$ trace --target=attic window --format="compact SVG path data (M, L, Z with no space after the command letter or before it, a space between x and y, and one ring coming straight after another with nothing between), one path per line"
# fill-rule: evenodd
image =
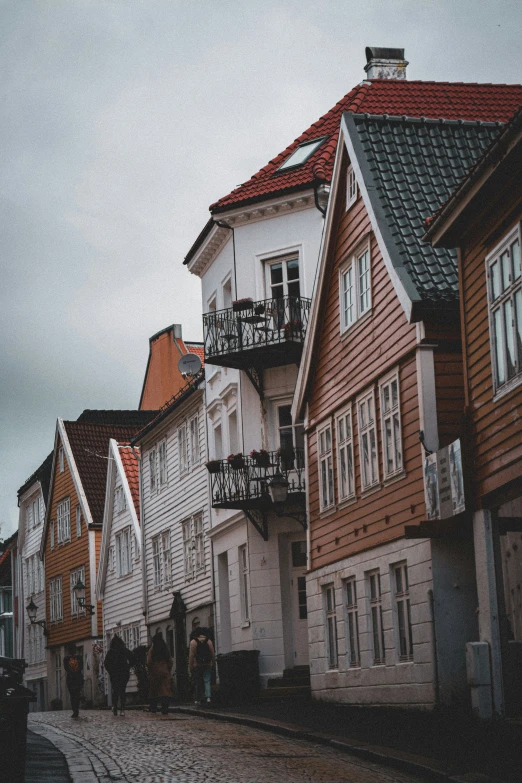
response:
M312 141L308 141L298 146L290 156L277 170L281 171L300 166L306 162L323 143L326 137L324 137Z

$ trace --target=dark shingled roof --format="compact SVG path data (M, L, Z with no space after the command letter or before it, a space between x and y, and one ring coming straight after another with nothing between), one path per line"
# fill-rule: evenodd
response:
M157 413L157 411L135 410L97 410L85 409L76 421L80 422L98 424L108 424L121 426L144 427Z
M401 277L406 280L411 298L440 306L444 304L454 305L458 300L458 276L455 250L435 249L423 241L426 219L447 198L499 131L499 123L470 122L450 120L430 120L382 115L345 114L344 118L361 170L373 211L377 218L391 261Z
M52 466L53 452L51 452L39 467L26 481L18 491L18 498L28 490L35 481L39 481L41 485L45 505L47 506Z
M128 442L143 424L130 426L122 426L111 424L95 424L84 421L64 421L65 427L77 469L86 495L94 524L102 524L105 498L107 468L108 464L109 440L112 438L119 442ZM147 412L149 421L156 412Z

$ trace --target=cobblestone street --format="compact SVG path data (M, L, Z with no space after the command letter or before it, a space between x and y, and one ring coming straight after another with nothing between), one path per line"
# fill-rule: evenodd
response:
M119 780L131 783L193 783L204 781L211 783L315 783L416 783L419 778L354 758L335 750L299 740L282 737L251 728L182 715L159 716L137 711L128 711L125 717L114 717L111 712L83 712L78 720L71 720L69 712L32 713L29 718L29 728L51 740L65 754L73 783Z

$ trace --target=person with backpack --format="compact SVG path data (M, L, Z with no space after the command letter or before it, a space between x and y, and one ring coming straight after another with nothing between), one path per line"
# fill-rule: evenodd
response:
M66 674L66 681L70 696L72 711L72 718L78 718L81 695L81 691L83 687L84 680L83 673L83 664L82 655L78 654L74 643L68 644L68 654L64 659L64 667Z
M198 627L192 632L189 650L189 669L192 675L195 692L195 704L199 706L204 699L206 704L210 704L211 700L211 681L212 669L214 661L214 648L207 629Z
M109 650L105 657L104 664L105 669L108 673L110 678L113 706L113 713L116 717L118 713L118 701L120 704L120 716L124 715L126 699L126 689L130 676L130 669L134 662L132 654L125 645L122 639L116 634L112 638Z

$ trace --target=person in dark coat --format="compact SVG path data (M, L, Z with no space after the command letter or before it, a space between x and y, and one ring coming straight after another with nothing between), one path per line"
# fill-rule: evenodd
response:
M125 645L122 639L116 633L111 641L110 648L104 660L104 666L110 677L113 705L113 711L114 715L118 715L118 700L120 703L120 716L124 715L126 696L126 688L130 675L130 669L134 662L132 654Z
M171 681L171 672L173 661L168 647L160 631L158 631L153 638L151 647L149 649L147 657L147 665L149 676L149 685L150 711L155 713L157 710L158 699L160 701L162 714L168 714L169 699L173 696Z
M77 653L75 643L68 644L68 654L64 659L64 667L66 674L66 679L67 687L69 691L72 709L72 718L79 718L79 711L81 692L84 683L83 670L83 663L82 656Z
M189 667L193 680L195 692L195 702L198 706L204 699L206 704L210 704L211 700L211 681L212 669L214 661L214 648L207 629L198 627L191 634L191 639L189 647Z

